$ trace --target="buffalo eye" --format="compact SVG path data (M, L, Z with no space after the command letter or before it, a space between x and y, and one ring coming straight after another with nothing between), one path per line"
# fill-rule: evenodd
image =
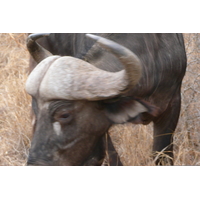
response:
M65 113L61 115L60 118L60 119L64 119L63 120L68 118L70 115L67 113Z
M65 125L63 124L67 124L71 122L72 118L72 114L71 112L66 110L67 109L63 109L56 111L54 114L53 121L56 122L60 122L58 123Z

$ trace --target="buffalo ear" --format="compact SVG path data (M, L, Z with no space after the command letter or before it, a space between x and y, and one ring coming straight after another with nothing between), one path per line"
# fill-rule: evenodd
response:
M140 123L144 124L146 123L145 120L150 120L158 114L158 109L154 106L153 106L149 103L144 101L144 100L139 99L130 97L123 97L121 98L116 99L105 101L104 100L105 110L106 114L109 119L114 123L118 123L118 124L127 122Z

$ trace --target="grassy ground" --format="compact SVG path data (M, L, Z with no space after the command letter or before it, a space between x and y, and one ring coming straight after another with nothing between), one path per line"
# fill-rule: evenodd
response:
M1 33L0 36L0 118L0 166L15 165L25 165L29 147L30 147L31 129L31 124L30 111L31 107L30 98L24 90L24 84L26 80L28 72L28 64L29 56L25 46L26 34L5 34ZM200 124L199 126L200 118L200 58L200 34L184 34L186 48L188 59L188 66L186 75L183 82L182 91L182 108L178 126L174 134L175 156L175 165L200 165ZM118 125L114 126L110 129L110 133L113 138L124 165L154 165L151 155L153 137L152 132L152 125L145 126L139 125L133 125L129 123L125 125Z

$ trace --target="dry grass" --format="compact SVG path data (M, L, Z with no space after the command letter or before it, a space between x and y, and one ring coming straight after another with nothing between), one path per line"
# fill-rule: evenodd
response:
M26 36L23 34L2 34L1 32L0 37L0 100L0 142L0 165L24 165L26 160L30 143L31 124L30 119L30 99L24 90L24 84L26 80L27 76L28 62L28 53L24 47Z
M30 147L31 130L30 109L30 97L24 92L24 84L26 80L28 72L28 53L25 47L26 34L0 34L0 112L0 165L25 165L29 147ZM200 59L199 61L200 34L184 34L188 59L188 67L186 75L183 82L182 93L182 108L181 115L178 126L174 135L175 139L174 143L175 147L175 165L200 165L200 125L199 127L200 116ZM116 125L111 128L110 133L114 140L124 165L154 165L151 153L153 137L152 132L152 125L145 126L139 125L136 126L129 123L125 125Z

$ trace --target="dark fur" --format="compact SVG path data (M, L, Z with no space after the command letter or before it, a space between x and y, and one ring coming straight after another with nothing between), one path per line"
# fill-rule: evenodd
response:
M123 97L98 103L100 106L104 106L110 112L120 113L121 110L136 100L148 108L149 112L139 114L129 122L147 124L153 120L154 126L154 139L153 152L159 152L166 148L164 152L173 158L172 134L176 127L179 118L181 98L180 92L182 80L185 74L186 66L186 56L183 38L182 34L97 34L110 39L128 48L136 54L140 59L142 63L142 77L137 85ZM116 57L103 49L93 41L85 37L85 34L52 34L48 37L37 40L42 46L49 50L52 54L65 56L66 55L76 57L84 60L102 69L113 72L122 70L123 67ZM89 155L88 160L84 163L92 163L89 158L101 160L104 154L104 143L99 141L104 139L100 138L93 152L94 155ZM116 155L111 164L111 165L115 165L118 158ZM34 68L35 64L32 59L30 66ZM162 161L157 158L157 165ZM169 163L173 164L172 159ZM36 105L34 102L34 108Z

